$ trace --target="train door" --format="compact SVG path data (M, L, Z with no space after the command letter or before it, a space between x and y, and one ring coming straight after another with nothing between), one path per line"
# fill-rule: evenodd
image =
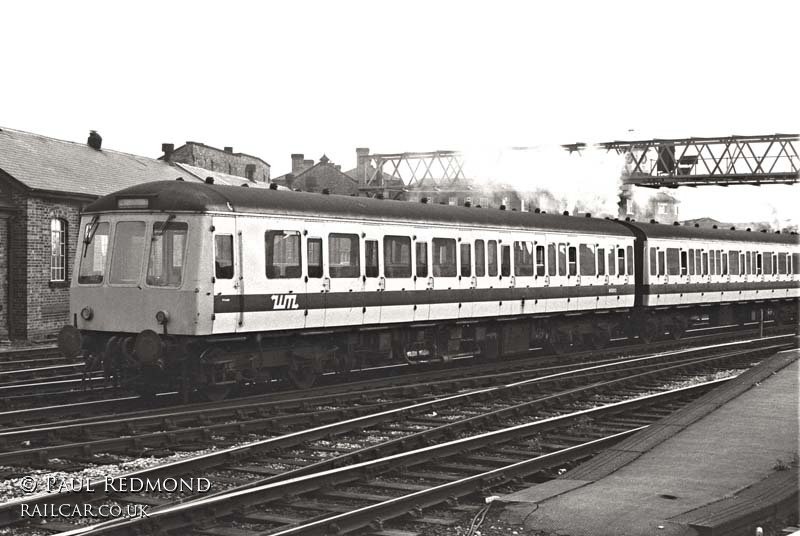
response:
M355 232L329 233L327 238L328 252L327 270L323 279L327 289L326 300L325 327L361 325L363 315L363 290L364 286L362 264L364 258L359 234Z
M413 236L414 242L414 253L413 257L414 269L414 293L413 320L416 322L429 320L430 298L432 296L433 280L431 267L430 242L429 237L420 235Z
M236 332L243 320L244 306L242 288L240 282L241 274L240 267L240 243L237 233L236 219L232 217L219 216L212 219L214 259L213 283L214 293L214 308L212 334Z
M364 267L362 279L364 292L363 315L362 322L366 325L382 323L382 302L386 287L384 278L381 269L381 262L380 233L374 229L367 229L364 235Z
M453 238L433 238L431 242L433 287L431 299L429 316L429 320L450 319L458 318L459 288L457 258L457 240Z
M381 298L381 323L390 323L409 322L415 320L414 301L415 283L413 279L412 252L412 239L410 235L387 235L381 241L381 258L382 263L381 282L383 289L380 294Z
M459 260L458 273L459 282L458 315L459 319L468 319L473 317L473 313L477 282L474 270L474 264L473 259L474 253L472 244L467 235L458 244L459 251L458 260Z
M497 285L497 240L488 240L481 238L473 241L474 273L475 281L474 300L472 313L474 317L496 317L498 308L498 302L492 295ZM494 275L489 274L494 270ZM493 260L489 258L493 255Z
M323 238L324 234L315 229L310 231L305 240L304 270L305 278L305 297L304 301L305 311L305 328L319 328L324 326L325 317L326 287L324 272L324 262L327 252L326 242Z

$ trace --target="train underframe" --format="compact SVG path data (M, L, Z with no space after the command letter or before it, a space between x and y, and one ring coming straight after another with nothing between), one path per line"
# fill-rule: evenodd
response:
M195 337L160 335L148 330L139 334L84 332L77 335L79 351L86 359L87 371L102 370L109 381L148 394L165 389L204 393L208 398L222 398L233 389L250 384L265 383L276 379L289 381L299 388L309 388L324 373L346 374L352 370L397 363L415 364L452 361L466 356L490 360L523 354L534 348L542 348L556 354L582 350L601 350L614 340L637 337L645 343L661 339L680 339L688 329L741 324L763 320L769 325L798 323L798 301L792 300L646 308L638 308L549 316L424 323L398 326L381 326L307 333L260 333L226 336ZM59 343L74 348L77 329L67 327L59 337Z

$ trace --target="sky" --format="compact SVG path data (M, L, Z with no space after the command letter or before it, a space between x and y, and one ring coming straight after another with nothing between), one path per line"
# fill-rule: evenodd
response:
M373 153L448 149L478 152L507 147L634 139L800 132L800 41L797 30L800 1L655 2L615 1L528 2L496 1L225 1L50 1L0 2L3 44L0 48L0 125L68 140L84 141L90 129L100 131L106 148L157 157L162 143L196 141L257 155L271 163L273 177L289 171L291 152L317 159L324 154L347 169L355 166L355 147L369 147ZM708 216L727 221L744 221L740 214L793 216L800 186L681 189L681 217ZM579 191L589 179L569 176L562 187Z

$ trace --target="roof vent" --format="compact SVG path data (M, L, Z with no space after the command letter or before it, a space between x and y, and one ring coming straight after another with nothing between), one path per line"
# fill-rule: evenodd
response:
M591 213L586 213L585 216L586 218L590 218L592 217Z
M210 176L208 176L207 178L206 176L205 183L208 184L213 185L214 183L214 178Z
M472 206L470 201L465 201L464 203L464 207L469 208Z
M672 223L674 224L672 225L676 226L680 226L680 223L677 221L676 221Z
M91 130L87 140L87 144L92 148L96 150L101 150L102 142L102 137L95 130Z
M630 222L631 220L629 216L625 218L626 223L627 222Z
M699 226L700 228L699 223L695 223L694 226L695 228L699 228Z
M328 188L324 188L322 191L322 194L326 195L330 195L330 190Z
M510 209L515 212L516 211L518 210L515 208Z
M714 229L718 229L718 227L716 224L711 227Z
M271 182L269 185L269 189L273 190L277 190L278 188L278 184L274 182Z
M650 222L651 224L655 224L659 223L654 219L651 219Z
M384 199L384 194L382 193L378 193L376 196L377 199L382 200Z
M747 232L751 232L751 228L748 227L746 230Z
M422 197L420 200L421 203L423 204L427 204L429 201L427 197Z
M538 214L542 212L541 211L538 207L534 209L534 213Z
M763 233L767 233L767 230L766 229L762 229L761 232Z
M179 181L183 182L185 180L181 177L179 177L174 180Z
M242 187L249 188L249 184L245 183L241 184Z
M569 216L569 211L565 210L562 214L565 216Z
M735 226L731 226L730 229L730 230L734 231L736 230Z
M775 234L781 234L781 232L782 231L779 230L775 231Z
M504 211L506 210L506 205L502 204L501 204L499 208L499 210Z
M541 210L541 214L547 214L547 212L543 210L542 212Z

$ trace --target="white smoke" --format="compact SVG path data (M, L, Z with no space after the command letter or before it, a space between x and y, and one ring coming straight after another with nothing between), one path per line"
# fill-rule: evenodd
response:
M616 217L618 213L620 179L625 165L625 157L602 149L587 147L580 151L571 153L559 145L540 145L542 146L511 149L471 149L463 151L466 176L482 186L499 192L509 187L517 191L523 199L528 199L533 205L531 209L539 207L548 211L590 212L597 217Z

